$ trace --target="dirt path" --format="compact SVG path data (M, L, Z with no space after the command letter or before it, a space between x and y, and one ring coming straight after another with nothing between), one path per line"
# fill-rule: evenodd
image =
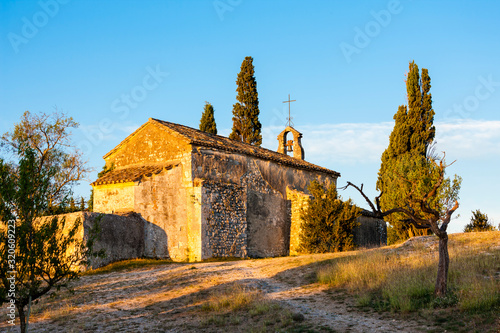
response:
M326 326L333 330L343 332L413 332L430 329L425 325L412 321L391 319L374 312L369 313L353 311L353 299L346 300L346 294L332 292L325 286L317 284L308 284L304 276L313 273L311 269L303 269L299 277L289 273L287 279L283 277L279 279L275 276L269 276L262 267L256 265L248 267L248 273L256 283L258 288L264 292L268 298L284 303L294 312L303 314L306 319L315 325ZM275 259L277 266L286 259Z
M209 296L231 285L237 284L253 290L257 289L263 292L266 298L279 303L284 308L304 318L299 322L313 331L340 332L412 332L429 330L425 324L411 320L395 319L389 314L380 314L376 312L364 312L357 308L349 295L341 292L334 292L321 285L311 282L316 261L328 259L328 255L317 256L276 258L272 259L188 264L171 264L83 277L74 284L74 294L64 292L52 298L46 298L34 306L30 332L231 332L250 332L255 322L241 320L233 325L218 326L207 323L207 313L200 309ZM9 329L2 322L0 330Z

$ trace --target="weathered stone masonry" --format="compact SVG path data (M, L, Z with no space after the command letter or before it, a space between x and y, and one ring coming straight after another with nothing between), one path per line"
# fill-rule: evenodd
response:
M202 257L206 258L215 257L247 257L248 255L246 246L247 242L246 201L245 189L235 184L223 184L212 182L203 183L202 200L204 204L202 210L202 218L205 222L202 232L205 245L202 249Z

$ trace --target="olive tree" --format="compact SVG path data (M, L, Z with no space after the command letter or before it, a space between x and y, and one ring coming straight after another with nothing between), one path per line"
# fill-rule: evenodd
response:
M454 213L459 208L458 197L461 182L461 178L455 175L453 181L445 177L445 170L448 166L445 162L444 157L438 161L432 157L414 159L403 159L399 162L395 172L392 176L402 184L409 184L409 190L403 194L403 206L394 206L389 209L382 211L379 199L384 195L384 191L375 198L375 204L366 196L361 188L348 181L346 188L350 186L358 190L371 207L374 217L381 219L395 213L403 213L407 218L400 221L417 229L430 229L439 239L439 258L435 292L437 296L446 296L449 261L447 228ZM427 167L422 167L424 163Z

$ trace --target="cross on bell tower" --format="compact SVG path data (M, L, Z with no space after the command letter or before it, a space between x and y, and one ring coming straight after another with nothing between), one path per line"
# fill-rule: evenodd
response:
M288 103L289 105L289 114L287 120L287 126L293 127L294 123L293 125L292 119L293 119L291 116L290 110L290 106L291 102L295 102L297 100L290 100L290 94L288 94L288 99L287 101L283 101L283 103Z
M304 150L301 143L302 134L293 128L293 124L291 115L290 110L290 103L297 100L290 100L290 93L288 96L288 100L282 103L289 103L289 114L287 120L287 125L284 131L283 131L278 135L278 139L279 143L278 152L283 154L288 155L288 152L293 152L293 157L302 160L304 159ZM287 140L287 134L291 132L293 136L293 140Z

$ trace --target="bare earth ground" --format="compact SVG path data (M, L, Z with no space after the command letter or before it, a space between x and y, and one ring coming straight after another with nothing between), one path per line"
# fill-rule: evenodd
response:
M181 264L176 263L87 276L74 283L74 294L62 290L56 297L48 298L34 306L30 326L30 332L215 332L223 331L230 332L266 331L265 326L243 313L232 324L222 325L210 322L208 314L200 308L208 297L229 286L237 284L262 291L268 299L278 302L282 311L302 314L304 318L299 325L307 331L346 332L411 332L426 331L432 327L416 316L410 318L368 311L364 312L355 307L355 302L347 293L330 291L324 286L311 281L316 262L330 259L331 254L287 257L269 259ZM292 323L280 331L293 331L300 321ZM8 328L2 323L2 330Z

